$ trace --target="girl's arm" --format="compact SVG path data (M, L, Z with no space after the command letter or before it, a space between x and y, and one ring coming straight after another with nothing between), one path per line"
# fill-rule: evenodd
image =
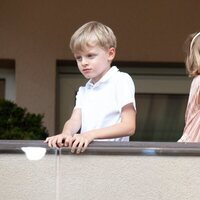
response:
M200 85L198 89L197 100L197 101L200 106Z

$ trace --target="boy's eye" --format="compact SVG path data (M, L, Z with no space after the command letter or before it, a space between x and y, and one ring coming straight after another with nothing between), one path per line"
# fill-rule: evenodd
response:
M82 57L81 59L81 56L77 56L74 58L78 61L81 61Z
M90 58L94 58L95 56L95 54L88 54L87 57Z

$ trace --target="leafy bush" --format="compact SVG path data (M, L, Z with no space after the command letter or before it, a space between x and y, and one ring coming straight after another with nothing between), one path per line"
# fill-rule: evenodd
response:
M10 101L0 99L0 139L4 139L27 140L25 139L34 140L42 140L46 138L48 134L46 127L43 126L42 122L44 115L38 114L32 114L28 112L25 108L22 108L18 106L14 103Z

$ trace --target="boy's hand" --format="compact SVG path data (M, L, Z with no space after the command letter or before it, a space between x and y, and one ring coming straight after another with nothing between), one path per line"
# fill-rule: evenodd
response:
M90 133L86 133L82 134L75 134L72 138L72 143L71 143L72 145L68 147L71 147L71 152L73 153L77 153L77 154L81 153L85 151L90 142L92 142L94 138L92 136Z
M63 147L70 147L72 153L77 153L77 154L81 153L85 151L90 142L92 142L94 138L93 139L92 134L88 133L82 134L74 134L72 137L69 133L68 135L62 133L54 136L49 137L48 136L44 142L48 144L49 147L54 147L58 148Z
M48 136L44 142L49 144L47 145L50 147L57 147L59 148L64 146L71 147L72 145L72 138L74 138L70 135L66 135L62 133L54 136L49 137Z

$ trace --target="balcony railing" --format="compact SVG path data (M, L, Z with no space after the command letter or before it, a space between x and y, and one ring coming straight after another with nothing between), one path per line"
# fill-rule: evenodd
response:
M69 200L99 200L112 200L128 200L132 199L141 200L179 200L177 199L186 200L199 200L200 193L199 189L200 181L200 158L200 144L167 143L139 142L127 142L123 143L109 142L92 142L84 154L78 155L72 154L68 148L56 149L50 148L41 141L22 141L2 140L0 143L0 181L1 185L0 194L1 199L10 200Z

